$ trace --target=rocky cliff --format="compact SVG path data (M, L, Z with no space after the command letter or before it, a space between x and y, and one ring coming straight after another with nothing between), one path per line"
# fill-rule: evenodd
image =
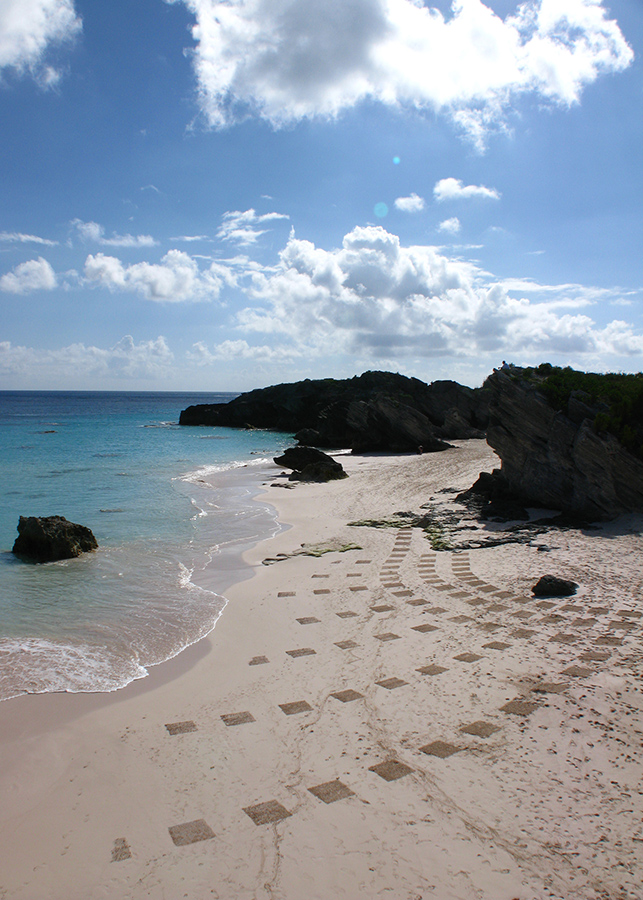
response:
M490 397L490 417L486 440L502 459L501 475L508 488L529 505L558 509L592 519L611 519L623 513L643 510L643 460L625 448L614 434L597 432L596 422L607 413L605 404L580 391L571 391L563 409L556 409L545 393L546 379L538 376L538 370L525 370L510 366L494 372L484 383Z
M180 414L180 424L264 428L294 433L298 441L309 446L329 448L350 448L358 452L379 450L396 452L415 451L420 445L426 452L447 449L449 440L484 436L488 418L486 392L482 389L471 389L450 381L436 381L429 385L417 379L386 372L368 372L360 376L347 380L324 379L277 385L243 394L226 404L191 406Z

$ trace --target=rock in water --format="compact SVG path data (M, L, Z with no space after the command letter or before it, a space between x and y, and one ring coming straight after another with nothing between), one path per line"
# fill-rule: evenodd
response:
M293 470L292 478L304 481L317 481L322 482L341 479L348 476L340 463L327 454L315 448L302 446L287 448L281 456L273 458L276 464Z
M544 575L539 580L532 588L533 595L541 597L560 597L571 596L575 594L578 586L575 582L562 579L556 576L550 575Z
M96 549L98 544L92 532L88 527L70 522L61 516L39 517L25 517L21 516L17 528L19 535L14 544L12 551L15 555L27 561L36 562L46 562L77 557L82 553Z

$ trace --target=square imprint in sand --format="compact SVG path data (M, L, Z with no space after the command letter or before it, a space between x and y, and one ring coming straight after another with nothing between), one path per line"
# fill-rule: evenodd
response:
M434 614L440 614L446 612L446 609L438 606L434 607L433 607L426 611L427 613Z
M491 622L489 623L485 623L480 626L481 630L488 632L492 632L497 630L502 627L500 623Z
M275 823L293 815L276 800L269 801L242 809L253 821L258 826L266 824Z
M388 641L398 639L400 639L400 636L396 634L391 632L381 634L373 636L380 641Z
M568 688L568 684L564 683L555 683L543 682L531 688L531 691L535 693L562 693Z
M235 726L255 722L255 720L251 713L246 711L235 713L221 715L221 718L226 726Z
M170 735L177 735L197 731L197 727L194 721L182 721L184 722L168 723L165 726Z
M467 601L469 605L473 606L477 606L486 604L487 601L480 598L474 598Z
M296 596L296 592L292 591L285 591L281 592L278 592L277 597L279 598L292 597Z
M610 636L602 636L597 638L594 642L596 645L615 646L620 646L623 644L623 640L621 638Z
M337 699L343 703L351 702L358 699L362 699L364 695L352 689L348 689L340 691L331 693L331 696Z
M409 605L416 607L417 606L428 605L428 601L421 598L415 598L415 599L404 601Z
M483 658L482 656L474 653L466 652L453 657L457 660L464 662L471 663Z
M378 613L391 611L395 609L395 607L391 605L385 604L370 606L371 610Z
M395 677L390 678L381 680L375 683L388 690L392 690L408 684L407 682L399 678Z
M473 621L471 617L464 615L460 615L455 617L451 617L450 620L451 621L458 623L464 623L468 622Z
M308 625L316 623L320 623L319 619L313 616L308 616L304 617L300 617L295 620L302 625Z
M438 630L437 626L431 625L430 623L426 623L416 626L412 626L412 630L414 630L420 633L428 633L433 631Z
M327 595L331 593L330 589L315 589L314 591L313 589L313 594L318 595Z
M205 840L214 838L215 834L204 819L194 820L194 821L169 827L169 832L173 842L177 846L182 846Z
M286 650L287 655L291 656L292 658L296 658L304 656L315 655L316 651L311 648L301 648L287 651Z
M375 773L388 782L396 780L410 774L413 770L405 764L395 759L391 759L370 767L369 770Z
M586 651L579 656L582 661L605 661L609 659L611 655L609 652L593 651Z
M530 637L537 633L533 630L520 628L511 632L512 636L525 639Z
M424 675L428 675L432 676L440 674L443 672L448 671L449 668L433 664L422 666L415 670Z
M111 862L117 862L126 860L131 858L132 856L131 850L127 841L125 838L119 838L114 841L112 852Z
M511 644L497 641L493 641L483 645L483 648L497 650L502 651L512 646Z
M252 666L256 665L260 665L269 663L269 659L265 656L255 656L250 660L248 664Z
M397 591L393 592L395 596L402 597L408 597L413 595L413 591L409 590L403 590L401 591Z
M569 634L559 633L549 639L549 642L555 642L569 645L576 643L577 639L577 635Z
M315 786L307 790L326 804L332 803L337 801L354 795L353 791L337 779Z
M487 738L494 733L500 730L499 726L496 726L483 720L479 720L467 725L460 727L460 731L477 737Z
M515 699L502 706L500 710L506 713L521 716L525 716L529 715L538 708L539 704L534 702L527 701L520 699Z
M455 753L459 752L460 748L447 742L437 740L419 748L421 752L443 759L447 758Z
M348 611L344 611L336 613L337 616L341 618L345 618L356 617L358 614L355 612L347 610Z
M356 642L352 640L343 640L345 641L335 642L335 646L336 646L342 650L352 649L358 646Z
M594 670L573 665L562 671L562 673L571 677L585 678L592 674L594 674Z
M289 716L309 711L312 711L312 707L305 701L296 701L283 704L279 704L279 706L285 714Z

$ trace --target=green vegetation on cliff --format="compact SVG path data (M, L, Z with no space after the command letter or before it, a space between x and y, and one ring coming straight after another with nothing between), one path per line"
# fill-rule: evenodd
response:
M623 446L638 457L643 459L643 373L631 374L608 373L604 374L578 371L569 367L561 368L544 363L534 369L522 369L523 377L527 377L548 400L553 408L566 412L572 395L589 406L597 407L593 423L597 433L609 433L617 437Z

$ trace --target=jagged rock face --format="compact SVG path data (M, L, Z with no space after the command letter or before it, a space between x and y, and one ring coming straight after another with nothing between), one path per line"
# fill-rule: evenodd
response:
M69 522L66 518L60 516L42 517L25 517L21 516L17 528L19 535L14 544L12 551L15 555L25 560L35 562L46 562L77 557L82 553L96 549L99 545L89 527Z
M447 449L449 440L484 436L488 418L486 392L465 387L449 381L439 381L428 385L416 379L390 373L368 372L361 376L345 380L328 379L279 385L243 394L227 404L192 406L182 412L179 420L181 425L218 425L236 427L268 428L294 433L300 442L324 448L350 448L356 451L381 450L407 452L416 450L420 444L426 451Z
M591 519L611 519L623 513L643 510L643 463L625 449L614 436L596 434L592 425L598 410L576 396L571 396L565 413L552 408L535 386L521 379L519 369L513 368L510 373L495 371L484 384L490 392L490 420L486 439L502 460L501 472L509 488L531 505L559 509Z

